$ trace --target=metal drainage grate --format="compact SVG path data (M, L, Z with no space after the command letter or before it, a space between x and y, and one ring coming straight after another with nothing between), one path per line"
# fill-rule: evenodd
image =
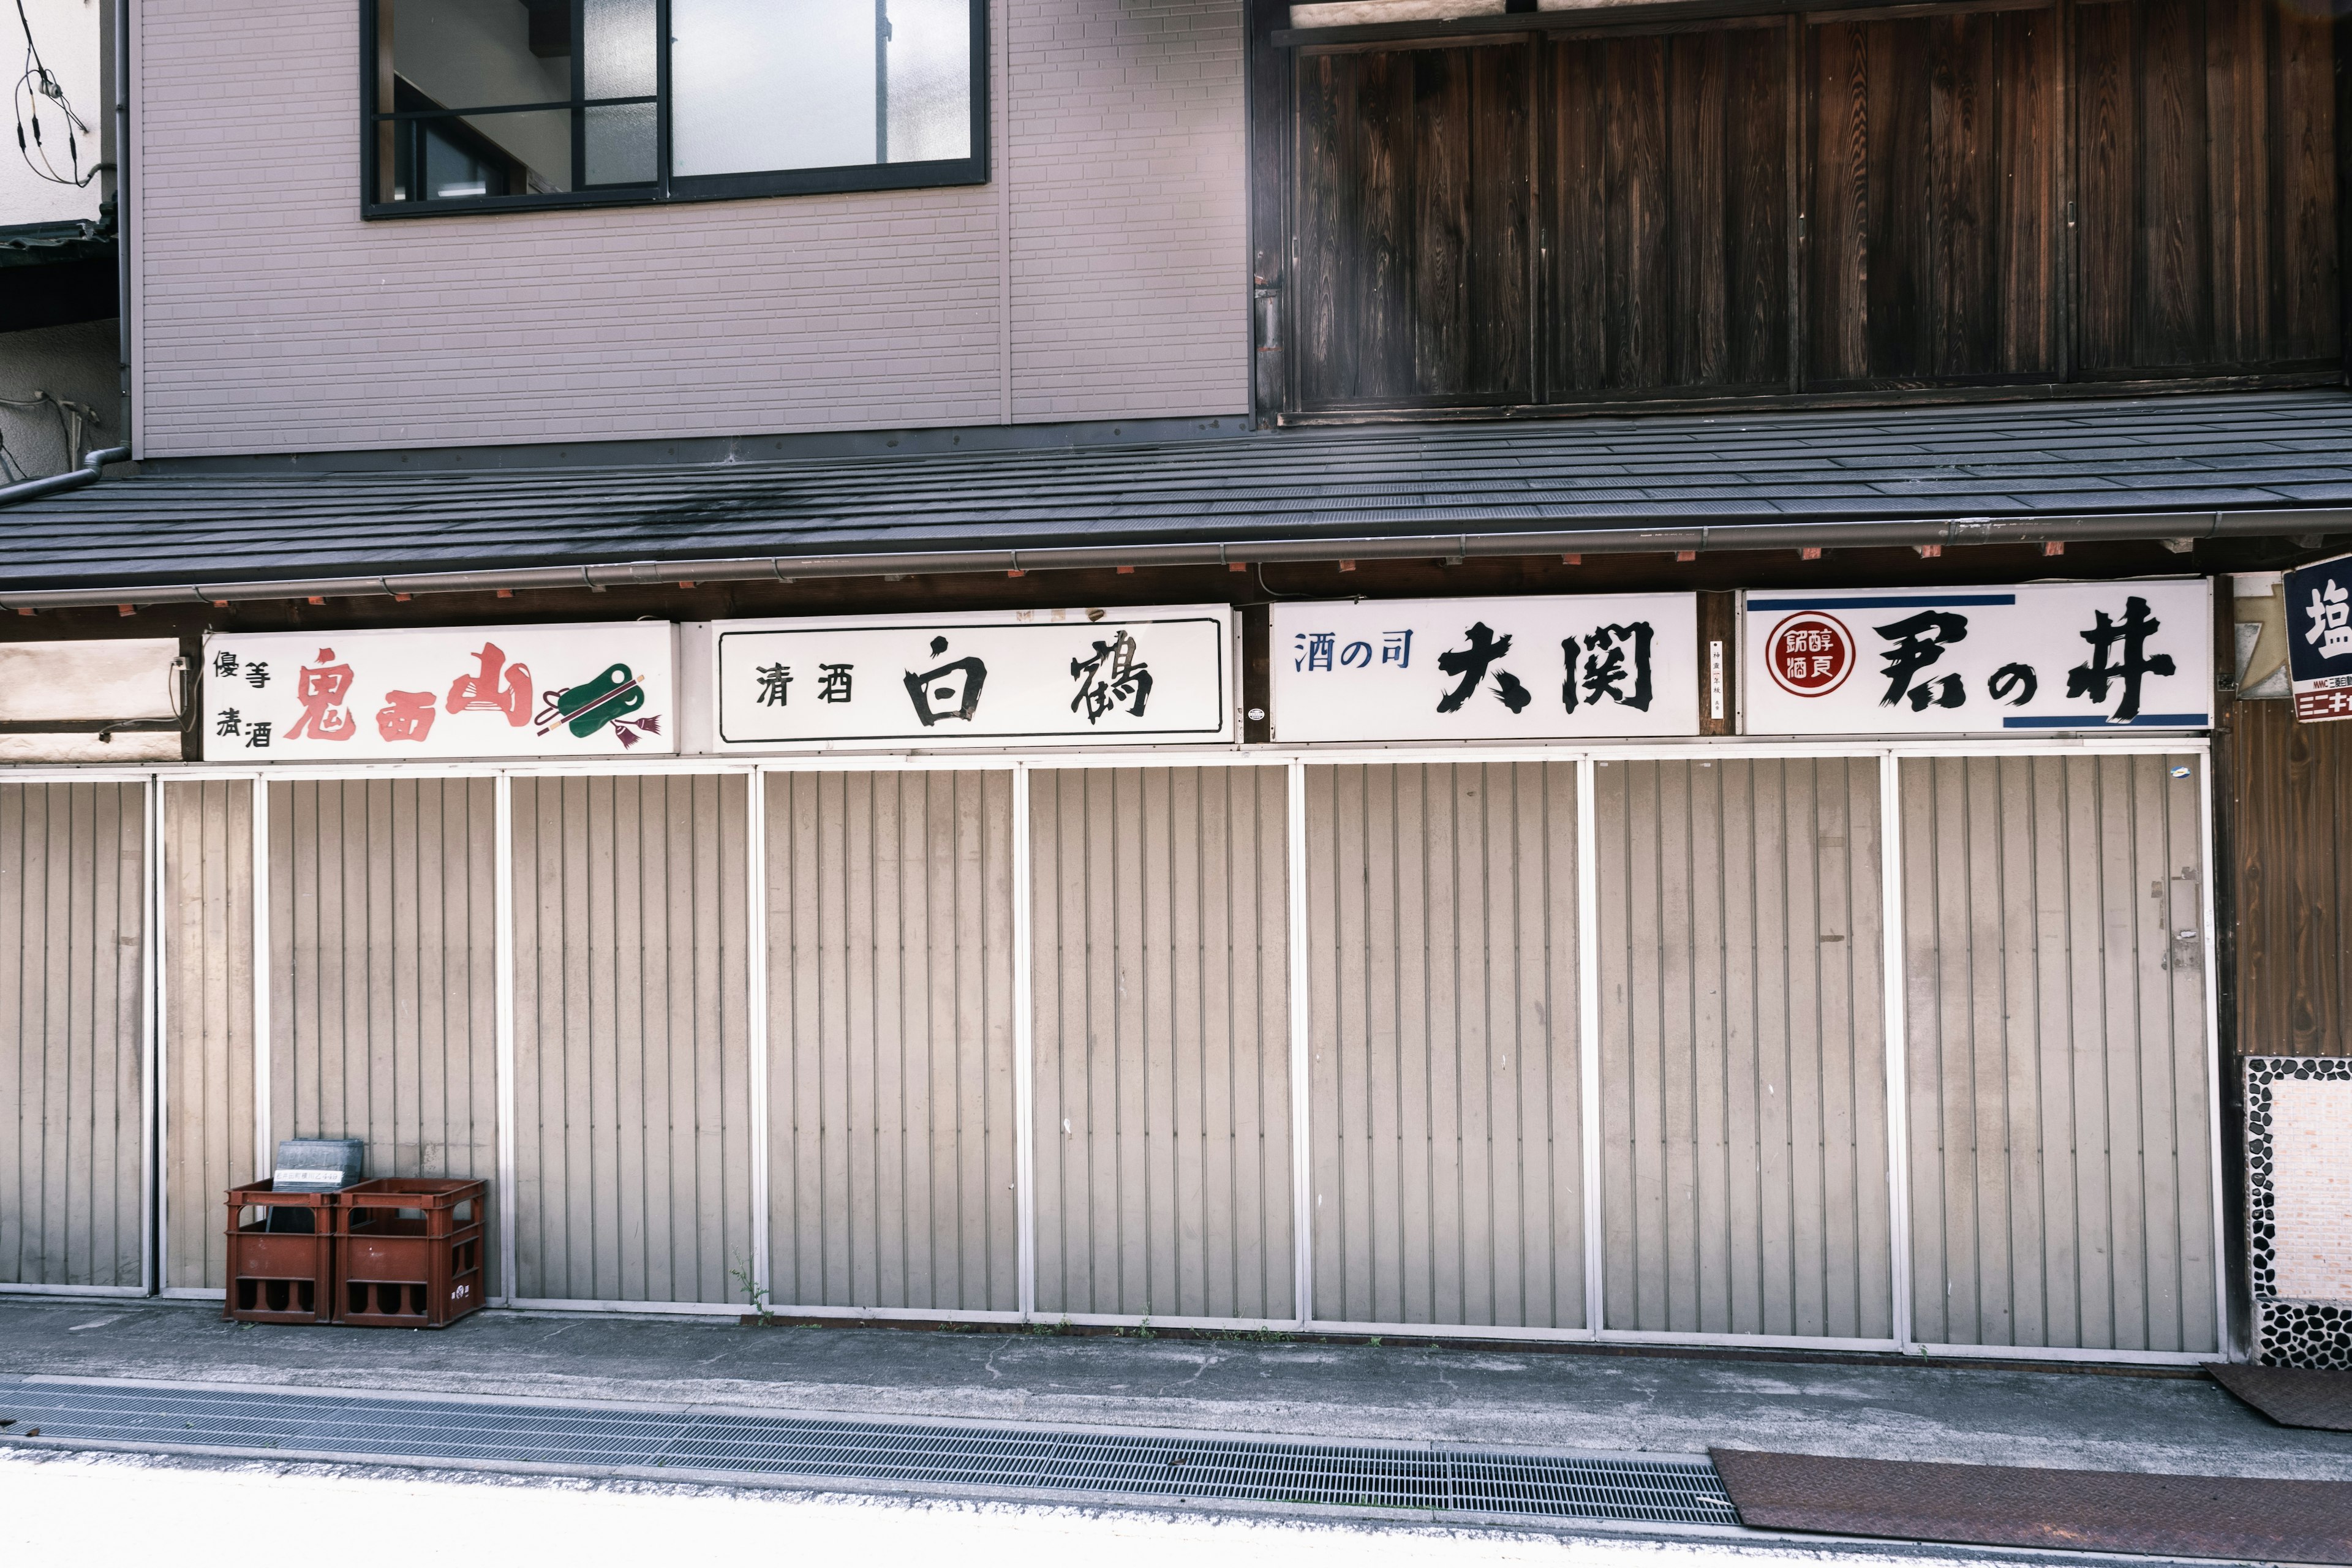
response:
M1707 1460L1614 1459L1431 1447L1345 1446L1229 1438L1193 1438L474 1402L74 1384L35 1379L0 1389L0 1418L14 1417L8 1436L37 1427L44 1438L354 1458L516 1462L548 1466L961 1484L1165 1499L1250 1500L1661 1524L1733 1525L1738 1516Z

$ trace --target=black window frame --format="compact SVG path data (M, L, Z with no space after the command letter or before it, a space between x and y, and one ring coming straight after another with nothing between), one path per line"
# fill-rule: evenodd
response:
M966 158L674 178L672 165L671 0L656 0L656 170L654 181L561 192L430 200L382 201L389 128L436 111L403 111L379 106L379 0L360 0L360 128L362 218L397 218L640 205L986 184L991 180L990 0L971 0L971 153ZM575 176L582 163L584 107L642 102L642 98L587 100L582 94L582 0L571 0L573 53L572 101L541 106L484 106L480 108L572 112ZM472 107L445 112L480 112Z

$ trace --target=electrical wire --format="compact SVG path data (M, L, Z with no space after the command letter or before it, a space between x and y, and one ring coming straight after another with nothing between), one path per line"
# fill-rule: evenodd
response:
M94 163L85 173L79 162L79 136L93 134L91 125L74 109L58 80L41 57L22 0L15 1L26 43L25 65L12 94L20 153L36 176L50 184L84 188L110 163ZM44 97L54 103L66 121L67 172L60 173L51 157L39 121L39 102Z
M0 397L0 407L24 409L56 408L65 437L68 468L80 463L84 425L103 429L104 422L90 405L58 397L47 392L37 390L29 400ZM0 432L0 481L14 483L29 477L5 449L5 434ZM7 477L13 469L14 479Z

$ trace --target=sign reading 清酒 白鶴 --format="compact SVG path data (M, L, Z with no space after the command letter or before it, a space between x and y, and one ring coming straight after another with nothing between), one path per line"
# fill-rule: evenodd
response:
M1074 609L719 622L709 626L714 752L807 747L945 748L1041 744L1169 744L1230 742L1234 737L1233 611L1223 605L1114 610Z
M632 623L208 635L204 654L202 739L207 761L294 762L594 756L675 752L675 628L668 623Z

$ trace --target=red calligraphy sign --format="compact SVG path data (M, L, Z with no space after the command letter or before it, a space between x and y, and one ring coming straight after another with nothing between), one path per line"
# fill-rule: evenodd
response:
M1801 612L1785 618L1774 627L1765 645L1763 661L1776 684L1794 696L1811 698L1826 695L1842 686L1855 668L1854 639L1842 623L1831 616L1818 612Z
M434 694L427 692L408 692L393 690L386 693L386 704L375 715L378 733L385 742L425 742L428 738L436 715Z
M478 710L503 712L514 728L529 724L534 709L530 671L523 664L506 665L504 653L495 643L487 643L477 655L479 664L477 673L457 677L446 693L446 710L451 714Z
M335 658L332 648L321 648L317 656L319 667L303 667L298 680L297 696L304 710L284 732L282 739L291 740L307 735L313 740L341 742L352 738L358 727L351 712L341 707L354 679L349 665L327 663Z

